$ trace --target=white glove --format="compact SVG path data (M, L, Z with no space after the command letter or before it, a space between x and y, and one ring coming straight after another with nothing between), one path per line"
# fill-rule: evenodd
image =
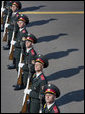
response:
M14 41L11 41L12 46L13 45L17 42L13 40Z
M1 8L2 13L5 9L6 8Z
M29 89L26 88L24 91L24 93L29 94L31 94L29 93L33 90Z
M21 69L24 65L24 63L20 63L19 62L18 67L21 67Z
M5 28L7 28L9 25L10 24L5 24Z

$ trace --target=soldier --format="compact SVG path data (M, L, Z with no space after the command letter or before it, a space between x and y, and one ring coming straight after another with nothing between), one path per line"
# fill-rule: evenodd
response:
M24 92L25 93L29 94L30 100L30 109L26 111L28 112L33 113L39 113L40 107L40 95L42 94L42 90L45 84L46 85L47 84L47 80L43 72L43 68L47 68L48 66L48 61L45 56L41 55L37 55L35 62L35 72L31 79L32 84L29 89L26 88Z
M2 18L1 16L2 21L1 25L2 23L2 31L4 31L4 27L8 13L11 14L12 11L11 8L13 1L1 1L3 2L5 6L2 7L5 7L1 9L2 14L1 12L2 16L1 14ZM5 2L7 3L4 3Z
M46 103L43 108L42 113L60 113L59 108L57 106L55 101L57 97L58 98L60 95L60 91L56 86L52 84L47 84L49 85L45 85L44 89L45 99Z
M31 74L32 72L31 76L32 75L35 73L34 66L34 61L35 57L37 54L33 47L34 46L32 45L37 43L37 38L32 34L28 34L25 39L25 48L23 52L23 58L24 56L23 60L24 58L23 63L19 63L19 67L21 67L23 71L22 80L21 86L20 84L17 84L14 90L19 90L25 88L27 84L27 80L29 75L29 64L31 68Z
M14 50L13 63L10 65L8 65L8 69L15 69L15 67L18 72L18 65L20 58L21 48L24 48L24 43L21 42L23 42L22 38L27 36L28 33L26 29L26 25L29 23L29 19L26 15L22 15L22 13L18 18L17 22L19 29L16 34L15 37L16 38L15 41L12 41L11 44L14 45ZM23 44L23 45L22 46L22 44Z
M20 10L22 6L20 2L18 1L13 1L15 2L10 2L10 6L12 4L11 8L9 12L10 13L9 16L9 24L6 25L6 26L8 30L8 38L7 45L2 47L4 48L2 49L6 50L10 49L10 43L11 41L14 28L15 21L16 23L18 18L18 17L20 14L19 15L18 10ZM18 27L17 22L15 26L17 28L15 29L17 32L18 28Z

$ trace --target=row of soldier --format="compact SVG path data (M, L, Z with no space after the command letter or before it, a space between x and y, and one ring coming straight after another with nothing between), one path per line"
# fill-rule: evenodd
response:
M2 1L1 13L1 17L2 29L4 29L3 36L2 40L7 42L7 45L2 47L5 50L9 50L9 60L12 60L12 64L8 65L8 69L16 69L18 77L17 78L17 84L15 85L13 85L15 91L17 91L23 89L24 89L24 94L22 106L20 113L60 113L60 111L56 104L56 97L57 99L60 95L60 90L55 85L51 84L49 84L43 72L43 69L48 67L49 63L47 58L43 55L39 54L34 50L33 45L38 42L36 41L38 40L35 36L35 35L29 33L26 28L26 25L29 24L29 18L25 15L19 13L19 11L22 7L22 5L20 1Z

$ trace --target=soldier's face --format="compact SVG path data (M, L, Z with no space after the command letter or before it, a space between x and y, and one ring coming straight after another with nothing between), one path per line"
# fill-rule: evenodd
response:
M32 42L28 41L25 42L26 48L30 48L32 46Z
M56 96L52 94L48 93L45 94L45 99L46 103L49 103L50 104L54 102L56 98Z
M17 9L18 8L14 5L11 6L13 7L11 7L13 12L15 12Z
M37 62L35 62L35 71L38 72L43 70L43 65L41 63Z
M25 22L21 21L18 21L17 23L20 29L21 28L25 26Z

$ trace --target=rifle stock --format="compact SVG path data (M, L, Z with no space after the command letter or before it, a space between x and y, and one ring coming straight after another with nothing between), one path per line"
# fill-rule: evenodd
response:
M21 67L20 69L19 76L17 82L18 85L21 85L22 83L22 73L23 71Z
M3 41L7 41L7 34L8 30L6 26L4 29L3 39L2 37ZM8 24L9 22L9 12L10 8L8 8L8 15L7 15L5 24Z
M22 84L22 73L23 71L21 67L19 67L18 72L17 84L20 85ZM19 63L22 63L23 59L23 55L21 51L20 59Z
M3 24L3 13L2 11L1 18L1 24Z
M13 60L13 55L14 45L11 45L9 56L9 60Z
M1 24L3 24L3 13L4 5L4 1L2 1L1 12Z
M29 95L25 93L24 94L23 103L21 113L26 113L27 109L27 100L29 99ZM31 75L31 73L29 73L30 75L28 78L27 84L26 88L29 89L32 84L31 80L30 82Z
M29 99L29 95L27 93L26 96L24 104L22 108L21 112L24 113L27 111L27 100Z
M5 41L6 43L7 39L7 27L3 36L3 41Z

